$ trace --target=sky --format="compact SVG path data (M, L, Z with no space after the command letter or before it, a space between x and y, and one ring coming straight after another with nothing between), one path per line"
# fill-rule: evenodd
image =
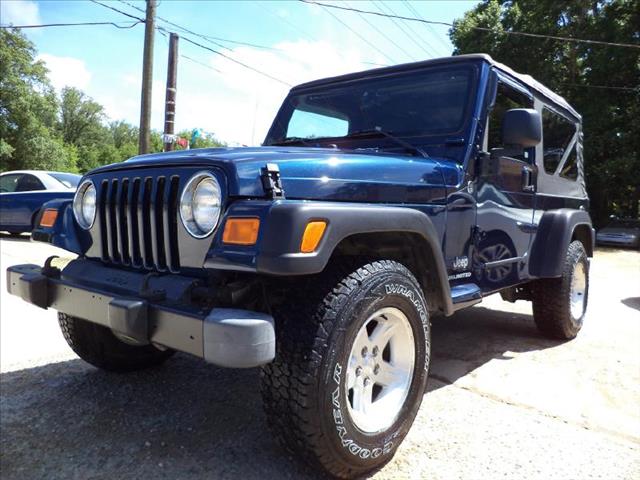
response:
M158 18L157 25L180 34L177 91L176 130L199 128L232 145L257 145L261 143L282 101L292 86L310 80L388 65L451 55L452 50L447 27L402 21L326 8L297 1L214 1L162 0L158 2L157 16L209 39L188 34ZM77 87L104 106L108 119L139 124L144 24L139 24L129 29L119 29L109 25L38 28L22 30L37 47L38 58L46 63L53 86L59 91L65 86ZM119 13L87 0L1 0L0 5L0 23L18 25L31 24L110 21L126 23L133 20ZM352 0L340 2L325 0L343 6L400 15L450 23L475 5L477 1L448 1ZM168 47L168 37L155 31L152 108L152 128L162 131L163 126ZM106 4L134 16L143 18L144 0L101 0ZM224 55L217 54L186 42L187 37ZM278 80L260 74L230 60L226 56L259 70ZM255 44L261 47L242 45L231 41Z

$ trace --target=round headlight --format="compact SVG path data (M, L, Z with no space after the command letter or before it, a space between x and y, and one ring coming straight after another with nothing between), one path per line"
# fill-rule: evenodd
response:
M214 176L206 172L202 172L193 176L189 181L182 192L180 204L180 214L182 222L185 227L191 235L197 238L202 238L211 234L217 225L220 217L221 207L221 191L219 183Z
M85 180L77 190L73 202L73 209L76 220L83 229L90 229L95 219L96 209L96 190L93 184L90 180Z

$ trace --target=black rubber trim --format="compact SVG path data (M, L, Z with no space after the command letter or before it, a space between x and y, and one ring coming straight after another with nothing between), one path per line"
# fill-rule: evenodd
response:
M594 233L590 216L586 211L570 209L547 210L542 216L532 247L529 263L530 274L535 277L545 278L552 277L558 277L562 274L562 270L568 247L572 239L575 230L580 224L588 227L591 234L591 245L584 245L589 257L593 256Z
M416 209L381 205L319 202L285 201L273 206L264 225L264 230L256 262L256 271L263 274L280 275L305 275L323 272L336 246L343 240L351 235L384 232L406 232L419 234L427 243L431 251L425 251L424 255L432 255L435 261L436 269L435 273L440 282L443 310L447 315L453 311L448 278L437 232L430 218ZM316 252L307 254L300 253L300 242L307 223L314 220L327 220L327 228Z

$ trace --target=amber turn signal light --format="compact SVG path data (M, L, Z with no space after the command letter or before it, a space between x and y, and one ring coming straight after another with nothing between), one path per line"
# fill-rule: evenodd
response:
M57 209L46 209L43 214L40 220L39 225L43 227L52 227L55 223L58 213Z
M310 221L307 225L303 234L300 250L301 253L310 253L315 251L321 240L325 231L327 225L326 221Z
M223 235L223 243L227 244L244 245L254 245L257 241L260 223L259 218L232 218L227 218Z

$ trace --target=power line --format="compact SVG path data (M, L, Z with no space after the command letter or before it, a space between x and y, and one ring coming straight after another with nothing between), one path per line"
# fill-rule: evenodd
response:
M225 54L215 50L207 46L201 44L187 37L183 36L182 38L189 43L209 51L213 53L223 57L231 61L257 73L289 87L293 86L289 83L251 66L233 58ZM163 27L157 27L160 29Z
M309 40L313 42L318 42L318 40L310 35L304 30L300 28L295 24L280 16L275 14L264 6L260 1L254 1L253 3L262 9L270 15L281 21L293 29L300 33ZM383 64L374 62L364 61L360 61L361 64L382 67L388 66L388 64Z
M144 23L144 21L137 21L132 23L118 22L88 22L66 23L35 24L27 25L0 25L0 29L7 29L12 28L21 29L36 28L55 27L78 26L86 26L109 25L113 26L120 29L129 29L141 23Z
M419 42L406 31L399 22L396 22L395 18L389 17L389 18L407 38L416 45L428 55L431 57L436 57L433 53L429 51ZM392 16L397 16L395 12L383 2L372 1L381 12L383 10L391 12ZM407 23L407 28L412 28L408 25Z
M287 82L238 60L228 55L201 44L183 35L183 39L187 42L209 51L235 63L266 77L290 87L293 86ZM208 42L217 46L231 51L232 50L228 47L212 40L205 35L193 31L180 25L159 16L156 16L159 20L180 30L187 33L203 39ZM140 11L140 8L130 3L123 0L120 1ZM158 30L163 31L167 31L162 27L157 27Z
M209 69L221 74L223 73L223 72L216 68L210 65L195 59L191 57L184 54L180 54L180 57L202 66ZM162 30L158 30L158 34L159 32L167 41L167 46L169 46L169 35L163 31Z
M156 15L157 19L182 31L198 37L203 39L223 49L232 50L227 47L206 37L205 35L195 32L173 22L161 17ZM144 10L124 0L119 0L120 2L125 4L141 12L144 12Z
M433 58L437 56L434 50L431 49L429 42L425 41L414 29L410 22L403 21L406 26L411 32L414 35L411 38L422 50ZM386 10L392 13L393 15L397 15L397 12L390 7L386 2L381 0L379 3L384 6ZM421 41L418 41L414 38L417 38Z
M203 38L213 40L256 48L270 50L281 51L281 49L274 47L248 42L207 35L201 34L196 34L196 32L191 32L192 34L200 36ZM123 0L119 0L120 2L125 4L139 11L143 12L145 11L130 2ZM167 20L166 20L161 17L157 16L158 19L168 24L173 24ZM173 26L177 26L174 23Z
M206 46L199 43L183 35L183 39L187 42L209 51L224 58L266 77L290 87L293 86L292 85L280 79L240 61L235 59L230 56ZM137 20L143 20L115 8L95 0L90 0L93 2L100 5ZM192 35L201 36L201 35L191 31L179 25L157 16L158 19ZM168 32L168 30L160 26L156 26L157 30ZM139 7L133 7L137 9Z
M587 39L580 39L572 37L566 37L515 31L502 30L500 31L485 27L471 26L470 28L475 30L484 31L496 34L500 34L522 36L572 42L593 44L631 48L640 48L640 44L635 44L611 42ZM441 25L450 27L454 27L454 24L438 21L425 20L418 18L395 15L372 11L346 7L338 5L324 3L313 0L298 0L304 3L313 4L328 8L357 12L366 14L417 22L434 25Z
M415 60L415 57L414 57L402 47L395 42L394 40L389 37L375 25L367 19L367 17L359 13L358 14L362 19L364 21L372 28L380 34L384 38L395 46L410 58L410 59ZM346 1L345 4L349 5Z
M204 67L212 70L218 73L222 74L223 72L216 68L212 66L183 54L179 55L183 58L200 65Z
M99 5L121 14L138 21L144 22L145 20L143 19L127 13L123 11L111 6L96 0L89 0L92 2Z
M432 36L436 38L440 44L444 47L446 51L446 55L449 55L450 46L445 43L440 36L430 24L425 24ZM424 20L424 19L408 0L402 0L405 5L412 14L417 18Z
M315 2L304 2L307 3L312 3L324 7L327 13L332 16L332 17L364 42L368 44L369 46L377 51L391 62L394 63L398 63L395 61L385 53L378 48L344 22L340 18L335 15L329 10L326 9L327 5Z

